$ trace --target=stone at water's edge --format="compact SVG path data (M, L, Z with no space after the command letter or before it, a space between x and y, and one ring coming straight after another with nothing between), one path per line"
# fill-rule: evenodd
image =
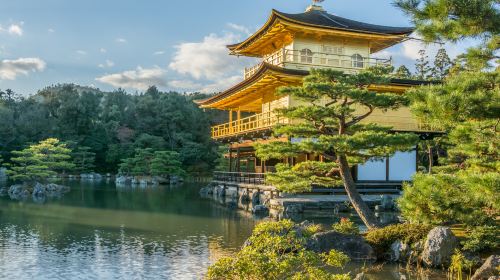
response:
M399 240L397 240L390 245L389 252L383 257L387 260L391 262L396 262L407 263L407 262L414 263L418 261L418 257L421 253L423 249L423 243L420 241L413 244L408 244Z
M440 226L434 228L428 233L427 238L424 245L424 249L422 253L422 260L427 266L434 267L438 267L444 265L448 265L454 252L457 247L458 243L457 239L452 232L449 227Z
M375 261L376 257L373 249L360 235L349 235L340 233L336 231L328 231L314 234L307 243L306 247L311 250L317 252L328 252L334 249L342 252L349 256L354 261Z
M8 193L11 199L18 200L27 200L31 195L34 201L42 201L48 197L59 197L66 193L70 191L70 187L54 184L48 184L44 185L37 182L33 187L25 185L13 185L9 187Z
M252 209L252 213L259 216L267 216L269 213L269 209L264 205L255 205Z
M18 200L26 200L31 194L31 193L27 186L21 185L13 185L9 187L8 194L11 199Z
M472 277L471 280L478 280L489 279L492 277L498 277L499 275L500 259L500 255L493 255L489 257L488 257L481 267L478 269L476 271Z

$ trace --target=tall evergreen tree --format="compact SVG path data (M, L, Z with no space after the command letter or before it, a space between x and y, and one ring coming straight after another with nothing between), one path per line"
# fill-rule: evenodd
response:
M394 75L396 78L407 79L411 78L411 73L409 69L404 65L399 66L401 67L396 68L398 69L394 72Z
M425 50L420 50L419 52L419 56L420 56L416 61L415 67L416 69L416 78L422 80L426 80L430 77L432 68L431 69L430 63L426 54Z
M156 176L165 176L174 175L183 176L185 172L182 168L182 164L180 160L180 154L176 152L172 151L156 151L150 165L151 170L150 171L151 175Z
M432 77L435 79L442 80L448 75L453 64L446 51L444 48L440 48L442 49L439 49L435 57L434 62L434 66L432 69Z
M78 173L84 173L93 172L95 167L95 159L96 153L92 152L90 147L81 146L77 146L73 151L71 156L73 159L73 163L75 166L74 171Z
M330 69L315 69L305 78L302 87L286 87L278 90L278 95L289 95L300 100L302 105L284 109L278 111L282 116L294 120L289 124L274 128L274 134L291 136L299 141L281 142L274 142L267 144L256 145L257 156L263 159L293 157L306 152L322 156L327 162L305 161L294 166L278 165L276 174L269 174L268 181L284 192L298 192L310 190L312 184L332 186L342 183L354 208L368 228L378 227L378 222L358 192L350 168L374 158L381 158L392 155L397 151L407 151L415 148L418 138L415 134L401 133L391 133L389 128L370 123L367 119L375 110L392 110L408 104L408 100L405 96L391 93L378 93L368 89L369 85L389 83L388 71L380 69L349 75Z
M497 52L500 45L500 11L498 7L498 0L395 0L395 5L399 7L411 17L416 27L417 31L426 40L430 42L447 40L454 42L467 38L477 38L482 39L483 43L477 47L471 48L462 57L468 69L488 67L487 63L493 59L499 59Z
M412 187L406 187L400 202L402 213L407 220L432 224L447 223L459 223L467 225L472 233L491 231L495 241L499 229L498 218L500 211L500 159L499 152L500 134L498 130L500 119L500 73L498 68L494 71L484 71L492 59L498 59L497 53L500 45L500 13L497 0L398 0L396 4L413 17L417 30L427 40L446 40L454 42L461 39L472 38L479 38L483 39L477 47L468 49L466 53L460 56L450 75L442 84L414 89L409 93L412 99L412 110L417 116L447 132L448 155L445 166L434 167L434 175L416 174ZM482 238L480 242L488 243Z

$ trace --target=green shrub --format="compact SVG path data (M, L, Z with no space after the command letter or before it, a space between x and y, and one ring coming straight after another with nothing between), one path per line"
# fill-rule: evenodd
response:
M283 279L310 280L314 279L345 280L350 279L349 274L331 274L330 267L343 267L350 259L344 254L337 251L332 251L326 254L319 254L305 249L307 237L319 228L315 226L308 226L305 231L300 229L292 222L287 220L276 222L263 222L256 226L251 236L241 251L231 258L222 258L208 268L207 279L277 279Z
M341 218L341 220L337 223L332 226L335 231L346 234L359 234L359 227L353 222L350 219L346 218Z
M402 223L404 224L400 224L390 225L383 228L368 231L365 237L368 243L374 247L375 251L379 254L387 251L392 243L398 240L400 240L405 243L412 244L424 239L425 239L428 233L431 229L431 226L419 224Z
M480 227L475 227L471 229L464 241L462 241L463 250L474 252L478 252L486 250L492 250L500 248L500 242L498 237L499 233L498 227L492 226L478 226Z

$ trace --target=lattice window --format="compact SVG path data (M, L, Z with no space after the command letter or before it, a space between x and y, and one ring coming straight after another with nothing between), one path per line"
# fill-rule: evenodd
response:
M300 51L300 59L301 63L312 63L313 61L313 52L309 49L305 48Z
M355 54L351 56L352 63L352 67L357 68L364 68L364 58L359 54Z

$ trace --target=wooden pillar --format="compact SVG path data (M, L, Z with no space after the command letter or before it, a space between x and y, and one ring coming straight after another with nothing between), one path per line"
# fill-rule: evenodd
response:
M231 110L229 110L229 128L231 134L233 131L233 111Z
M240 167L240 148L237 148L236 161L236 170L237 172L241 172Z
M229 172L232 172L232 151L230 147L228 152L229 154Z
M241 131L241 113L240 109L238 109L237 114L237 127L236 131L238 132Z

